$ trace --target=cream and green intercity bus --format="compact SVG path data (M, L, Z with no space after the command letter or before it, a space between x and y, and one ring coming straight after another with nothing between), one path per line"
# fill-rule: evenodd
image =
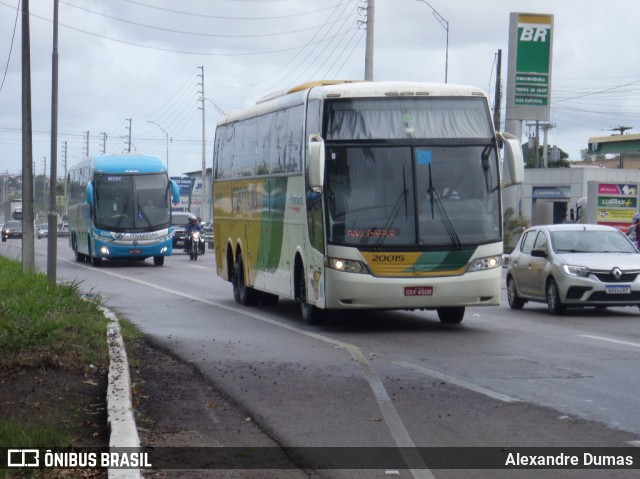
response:
M332 310L397 310L434 309L443 323L460 323L466 306L499 305L503 246L501 192L503 187L523 182L523 162L519 143L513 136L494 132L487 96L477 87L409 82L312 82L261 101L251 108L224 116L218 123L215 136L213 193L215 248L218 275L232 283L235 300L243 305L275 305L280 297L298 301L304 321L315 323Z

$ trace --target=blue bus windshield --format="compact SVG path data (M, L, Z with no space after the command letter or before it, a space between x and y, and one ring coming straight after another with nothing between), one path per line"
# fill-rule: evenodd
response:
M107 174L96 174L94 179L95 197L95 221L96 227L110 231L131 232L151 231L170 227L170 205L168 179L166 173L159 174L131 175Z

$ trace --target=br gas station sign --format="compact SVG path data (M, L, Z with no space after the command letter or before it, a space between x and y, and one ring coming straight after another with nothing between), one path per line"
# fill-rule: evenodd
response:
M552 48L553 15L518 13L511 13L510 20L509 59L509 87L507 98L508 108L514 108L508 118L523 120L539 120L548 121L550 117L550 109L549 105L550 95Z

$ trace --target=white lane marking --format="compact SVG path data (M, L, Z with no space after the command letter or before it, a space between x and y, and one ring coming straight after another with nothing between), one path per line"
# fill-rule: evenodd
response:
M426 375L440 379L464 388L507 403L520 402L518 399L511 397L465 381L423 367L402 361L392 361L393 364L420 372Z
M578 336L580 337L587 338L602 341L629 346L633 347L640 348L640 343L631 342L627 341L620 340L599 336L583 334Z
M96 272L105 274L136 283L191 300L196 301L250 317L287 330L299 334L339 347L348 351L357 362L364 374L371 389L388 428L398 448L402 448L401 453L406 458L408 463L419 465L420 469L410 469L411 475L416 479L436 479L424 463L417 449L392 402L382 382L373 370L365 356L357 346L337 340L276 321L244 309L226 305L177 291L138 279L132 278L102 269L76 264ZM75 263L68 260L62 260L71 263Z
M191 264L189 266L194 268L205 269L209 269L205 266L203 266L192 264Z

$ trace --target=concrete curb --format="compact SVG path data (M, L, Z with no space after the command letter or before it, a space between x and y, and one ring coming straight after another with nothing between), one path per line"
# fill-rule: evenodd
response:
M110 428L110 439L109 444L110 448L140 448L140 443L132 405L131 386L128 361L119 323L115 314L106 308L101 307L104 314L110 322L107 331L107 339L110 361L108 377L107 402L108 421ZM108 475L109 479L140 479L141 477L139 469L108 469Z

